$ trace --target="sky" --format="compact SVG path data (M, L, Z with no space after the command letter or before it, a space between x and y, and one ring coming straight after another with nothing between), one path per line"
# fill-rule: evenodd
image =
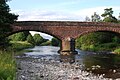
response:
M8 4L11 10L11 12L16 14L19 15L18 20L19 21L85 21L85 17L87 16L91 18L91 15L95 14L93 13L95 12L100 15L103 13L104 13L104 9L109 8L113 8L114 13L113 15L117 18L118 18L120 11L120 0L11 0Z

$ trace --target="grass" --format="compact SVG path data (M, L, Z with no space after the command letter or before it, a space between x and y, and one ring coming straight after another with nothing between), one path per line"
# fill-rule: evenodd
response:
M15 80L16 70L16 65L13 53L12 52L0 51L0 80Z
M11 41L11 43L10 41L11 45L7 50L9 51L6 51L0 50L0 80L16 80L16 76L15 78L16 74L16 64L15 60L14 55L19 54L19 52L23 53L24 52L20 52L24 49L33 47L35 46L25 41L24 42L18 41Z
M31 44L26 41L11 41L10 44L11 42L11 47L9 47L13 49L12 50L16 51L20 51L24 49L33 47L35 46Z

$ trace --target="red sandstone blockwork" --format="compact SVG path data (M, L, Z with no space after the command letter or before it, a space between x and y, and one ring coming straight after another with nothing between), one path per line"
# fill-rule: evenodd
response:
M63 21L19 21L17 22L12 25L13 31L8 33L9 34L11 34L22 31L37 31L49 34L60 39L61 40L65 40L65 39L70 37L71 38L76 38L82 35L93 32L98 31L110 31L120 33L120 24L116 23L112 23L100 22L79 22Z

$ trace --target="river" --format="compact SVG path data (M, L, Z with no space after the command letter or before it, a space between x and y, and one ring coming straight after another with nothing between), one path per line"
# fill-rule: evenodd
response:
M27 80L57 80L56 78L52 77L52 79L48 79L44 77L48 77L48 76L43 75L42 76L39 74L39 77L37 73L40 73L39 71L40 71L44 74L43 71L45 72L46 70L46 75L47 73L46 69L50 69L48 75L50 73L52 74L50 75L51 77L54 72L56 72L60 73L59 67L60 68L61 68L61 64L65 66L66 66L67 64L67 68L65 67L63 68L67 69L69 67L72 67L67 70L69 72L63 72L66 73L66 77L67 76L71 75L69 69L73 69L71 68L75 65L80 67L75 68L78 69L74 72L71 72L77 74L77 73L81 72L79 75L80 76L80 77L78 77L75 76L75 78L67 79L70 77L65 78L65 74L64 77L62 75L62 79L59 79L60 80L72 80L72 79L76 80L91 80L95 79L90 77L92 76L94 77L96 76L95 80L106 80L113 79L120 80L120 55L100 53L89 52L83 51L76 49L78 52L78 54L73 57L71 57L75 59L75 63L70 64L68 63L64 63L60 62L61 58L59 54L56 52L60 49L59 47L47 46L37 46L35 47L27 50L31 50L33 52L25 52L24 55L15 57L17 58L18 72L17 74L18 80L23 80L25 79L23 78L28 78L24 80ZM33 75L33 76L37 75L37 79L33 77L29 76L29 74ZM46 68L45 70L42 71L37 68L40 68L41 70L41 67ZM57 75L56 76L59 78L61 74ZM46 67L45 65L51 66L51 67ZM54 64L57 67L54 67L53 66ZM29 71L30 68L33 71ZM80 79L81 76L80 75L81 73L82 77L81 79ZM90 75L85 75L84 77L84 74L88 74ZM52 67L55 70L51 70L52 68ZM35 69L38 69L38 70L35 71ZM24 71L29 70L26 72ZM43 64L44 66L44 67L42 66ZM78 71L80 71L79 72L75 72ZM81 71L85 72L83 73ZM102 78L99 77L103 76L102 77ZM58 65L59 63L60 65ZM50 72L51 71L53 72ZM25 75L22 75L23 74ZM27 74L27 77L26 76Z

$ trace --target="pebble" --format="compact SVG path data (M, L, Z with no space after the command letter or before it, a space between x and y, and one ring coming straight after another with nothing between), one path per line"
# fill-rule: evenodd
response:
M17 71L17 80L111 80L107 78L102 77L105 75L101 75L97 76L89 72L81 70L83 65L82 65L78 63L77 62L72 64L68 63L63 63L58 61L46 59L41 58L43 59L28 59L30 60L24 59L17 59L17 65L20 65L17 67L19 67ZM93 66L93 68L97 68L95 67L99 68L100 67L98 64L97 66Z

